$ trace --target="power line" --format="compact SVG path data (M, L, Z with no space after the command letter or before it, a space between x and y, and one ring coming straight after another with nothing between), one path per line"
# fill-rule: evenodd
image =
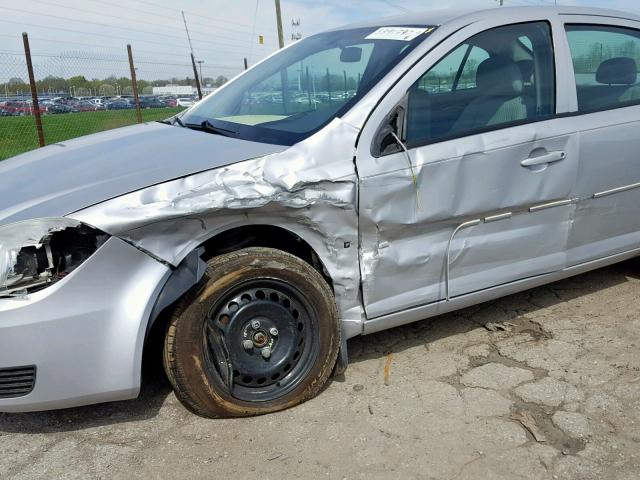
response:
M383 3L384 3L391 7L404 12L407 13L414 13L410 10L395 4L388 0L378 0L380 1Z
M73 12L82 12L97 16L116 19L118 20L131 21L131 18L119 16L93 10L89 10L77 7L44 0L31 0L39 3L51 6L65 8L73 8ZM174 25L172 26L164 24L160 24L136 18L135 22L149 25L166 29L172 29L177 27ZM191 31L198 33L201 33L210 37L224 38L229 40L242 42L242 40L230 38L224 36L212 34L208 31L194 30L192 27ZM240 33L235 30L228 28L215 26L216 30L225 30L235 34ZM165 17L175 22L180 20L177 18ZM49 14L42 14L38 12L37 14L47 15Z
M104 45L82 42L76 42L72 41L46 38L33 36L29 36L30 41L41 41L49 43L60 43L85 47L99 48L100 50L104 50L116 52L121 52L121 48L111 47L105 47ZM151 50L135 48L136 53L139 53L162 56L166 56L184 58L186 54L169 53L165 51ZM17 40L19 39L16 35L4 34L0 34L0 37L12 38ZM64 51L63 53L58 55L65 55ZM20 52L22 56L24 52ZM165 45L170 48L170 45ZM139 64L139 61L135 62Z
M124 8L128 11L132 11L170 20L175 21L176 17L174 16L163 15L152 11L140 9L127 5L111 2L104 0L89 0L89 1L103 5L109 5L121 8ZM211 27L211 22L215 22L229 24L234 24L238 26L245 26L242 24L236 24L233 22L217 19L212 19L207 23L200 22L190 19L190 24L199 25L207 27ZM261 30L275 32L275 29L267 27L261 27ZM224 29L225 28L216 26L216 28ZM248 24L245 28L249 28ZM231 31L230 29L226 29Z
M81 55L59 54L32 54L31 57L53 58L63 60L89 60L102 62L121 63L128 63L127 58L103 58ZM172 63L162 62L142 61L138 60L134 63L137 65L153 65L172 66L191 67L191 64L183 63ZM207 68L213 68L233 70L241 70L241 67L233 67L225 65L209 64ZM6 50L0 50L0 53L24 56L24 52L20 51Z
M0 19L0 22L5 23L19 25L28 26L50 30L54 30L92 36L124 40L128 42L132 41L143 43L158 45L165 47L168 44L157 41L141 39L133 39L130 37L126 37L101 33L84 31L66 28L50 26L48 25L40 25L27 22ZM232 48L227 47L223 50L226 52L232 51L246 53L245 49L240 47ZM219 55L221 51L219 50L204 49L200 48L201 52L207 52ZM198 42L200 40L194 40Z
M129 27L121 27L92 21L68 18L63 16L33 12L26 10L17 9L8 7L3 8L7 10L34 15L78 23L94 25L102 27L106 27L112 29L117 29L130 31ZM137 29L135 33L140 33L159 36L173 39L184 40L184 38L180 36ZM241 45L224 42L204 40L198 38L193 40L203 43L215 45L220 45L233 47L237 47Z
M158 8L160 8L176 12L181 12L181 10L179 9L168 7L145 0L134 0L139 3L146 4ZM203 15L200 13L192 12L185 10L185 13L188 13L192 15L195 15L201 18L205 18L217 22L222 22L219 18L210 17ZM252 25L235 22L225 20L224 23L233 24L242 26L246 27L250 27Z

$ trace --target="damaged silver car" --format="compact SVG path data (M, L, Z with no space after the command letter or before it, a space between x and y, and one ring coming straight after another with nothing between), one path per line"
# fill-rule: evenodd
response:
M640 55L640 18L621 12L563 7L555 8L517 8L404 16L341 28L306 38L264 60L185 112L169 120L114 130L42 148L0 164L0 411L29 411L67 407L136 397L140 390L142 357L154 328L163 332L164 366L178 398L192 412L209 417L263 414L293 406L318 394L333 372L342 373L347 365L347 340L531 288L640 254L640 136L640 85L637 72Z

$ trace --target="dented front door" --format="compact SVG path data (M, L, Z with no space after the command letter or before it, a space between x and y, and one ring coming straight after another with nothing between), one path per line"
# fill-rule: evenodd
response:
M362 292L366 313L369 319L427 304L452 299L489 288L562 269L567 265L567 243L574 204L572 199L578 168L578 143L572 119L555 115L567 110L566 70L567 52L562 44L552 47L552 37L561 33L556 22L524 18L522 23L501 26L489 21L462 30L438 47L401 78L370 117L359 141L356 160L360 179L359 215L360 219ZM527 95L536 95L538 101L545 90L551 101L539 103L518 121L491 121L478 131L460 131L455 123L442 134L437 131L446 118L434 118L434 112L453 112L459 120L471 102L484 102L483 89L494 95L494 84L503 89L518 89L498 94L510 95L501 110L511 115L514 102L525 103ZM406 149L376 151L375 146L382 128L398 106L402 122L395 126ZM419 127L436 133L425 142L410 142L412 113ZM532 78L515 70L519 60L528 57L538 70ZM447 73L459 71L454 84L439 90L441 79L455 78ZM437 84L428 74L436 70ZM445 101L439 101L439 91L444 92ZM503 46L513 44L507 52Z
M525 278L562 269L566 264L566 248L572 208L571 197L577 170L576 139L566 118L529 125L525 125L409 150L413 167L409 168L406 155L399 153L379 158L359 157L361 261L364 305L369 319L412 307L462 295ZM526 166L527 160L545 152L563 152L565 158L551 165Z

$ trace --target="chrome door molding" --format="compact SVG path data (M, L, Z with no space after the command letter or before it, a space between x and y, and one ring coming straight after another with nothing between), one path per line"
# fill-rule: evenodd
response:
M448 241L445 259L445 301L450 302L450 255L451 245L454 238L457 233L464 228L468 228L479 225L481 223L481 219L475 219L463 223L457 226L453 231Z
M597 199L608 196L629 191L640 187L640 182L628 185L611 189L605 191L599 192L593 194L593 199Z
M451 246L456 235L463 229L479 225L481 223L489 223L511 219L515 213L506 211L505 213L495 214L479 219L470 220L459 225L454 229L448 241L445 259L445 301L450 303L451 299L450 291L451 269ZM576 200L566 199L533 206L528 208L528 213L533 213L552 208L566 206L572 204ZM640 183L636 185L640 187Z
M484 218L484 222L486 223L490 223L503 220L509 219L513 217L513 212L507 212L505 213L504 213L488 216Z
M570 199L565 199L567 200L562 200L536 205L529 208L529 212L532 213L552 208L564 206L571 204L574 201Z

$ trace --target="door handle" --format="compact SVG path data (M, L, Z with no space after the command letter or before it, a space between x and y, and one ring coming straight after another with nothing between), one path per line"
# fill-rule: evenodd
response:
M538 165L548 164L560 161L566 159L566 152L562 151L554 151L538 156L528 158L520 162L523 167L537 166Z

